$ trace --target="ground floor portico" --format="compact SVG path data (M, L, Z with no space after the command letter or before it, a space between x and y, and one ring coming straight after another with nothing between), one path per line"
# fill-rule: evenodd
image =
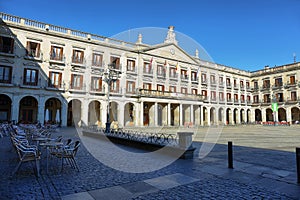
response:
M0 95L0 121L13 121L27 123L34 123L38 122L45 123L58 123L64 126L72 126L76 125L83 126L95 125L104 127L109 115L109 121L119 127L168 126L199 126L222 125L230 125L269 121L287 121L293 123L300 121L300 109L299 105L280 106L277 112L274 113L269 107L254 107L238 105L216 104L206 103L202 101L155 98L135 98L111 97L109 107L105 96L98 97L74 96L63 97L65 96L26 94L16 94L8 93Z

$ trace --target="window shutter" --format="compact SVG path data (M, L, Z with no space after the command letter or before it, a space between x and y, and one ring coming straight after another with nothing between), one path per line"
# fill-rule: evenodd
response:
M39 57L40 57L40 43L37 43L36 51L36 55L34 56Z
M83 86L83 75L80 75L80 88L84 87Z
M81 64L83 61L84 55L84 51L81 51L80 58Z
M60 51L59 59L62 60L63 58L63 48L61 46Z
M74 86L74 74L71 74L71 88L75 87Z
M58 85L59 83L58 87L61 87L62 85L62 73L59 73L59 80Z
M25 67L23 77L23 84L26 84L26 77L27 69Z
M11 52L9 52L13 54L14 50L14 39L12 37L10 41L11 41Z
M35 81L35 85L38 85L38 82L39 70L35 70L36 74Z
M30 43L31 42L27 41L26 48L26 55L29 55L30 49Z
M121 81L117 80L116 83L116 89L117 91L115 92L119 92L119 82Z

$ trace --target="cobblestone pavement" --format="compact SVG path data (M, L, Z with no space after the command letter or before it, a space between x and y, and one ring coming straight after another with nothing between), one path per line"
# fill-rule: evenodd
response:
M129 185L133 183L139 183L146 180L161 177L178 173L197 179L193 182L163 189L158 188L148 193L142 193L132 196L133 199L300 199L300 188L296 183L295 154L291 151L281 151L282 146L277 150L264 149L251 147L234 146L234 169L227 169L227 146L223 144L217 144L209 155L205 159L200 159L196 156L193 160L178 160L166 167L156 171L148 173L127 173L115 170L106 166L92 156L82 144L79 149L77 157L77 162L81 171L79 173L68 165L65 165L63 172L59 173L59 161L54 159L50 160L50 171L47 175L45 171L45 159L41 159L41 175L38 179L33 172L33 163L26 163L21 166L17 174L13 176L11 174L17 163L17 156L8 137L0 138L0 199L60 199L69 195L95 191L101 189ZM75 138L79 139L75 129L69 128L63 128L58 132L53 135L63 135L64 138ZM233 128L227 131L231 133L242 132L241 136L244 140L252 135L245 136L242 128ZM296 146L298 139L294 133L298 130L291 126L291 130L286 129L286 134L292 133L290 138L295 137L294 141ZM268 134L268 131L274 133L273 128L264 128L263 134ZM198 142L194 144L198 149L202 143ZM118 159L118 156L112 153L112 159ZM279 138L277 142L284 141L284 138ZM220 141L227 141L224 137ZM272 148L269 144L267 148ZM139 151L133 149L130 151ZM285 143L289 146L292 144Z

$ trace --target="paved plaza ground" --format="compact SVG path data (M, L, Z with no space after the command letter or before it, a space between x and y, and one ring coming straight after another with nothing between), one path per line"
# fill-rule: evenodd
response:
M297 183L295 148L300 146L300 126L281 127L277 126L246 125L244 126L228 126L221 129L206 128L190 129L174 129L173 132L182 131L195 131L193 146L197 148L193 160L177 160L169 165L158 170L146 173L130 173L110 168L95 158L87 149L85 144L103 147L109 151L104 151L116 163L125 158L112 148L108 146L107 142L91 138L80 138L74 128L62 128L52 135L61 135L65 138L81 139L83 141L90 141L91 143L83 142L76 158L80 169L80 173L66 164L62 173L58 170L59 164L56 159L51 160L49 174L45 170L45 159L41 159L41 175L38 179L33 172L33 164L23 164L15 176L10 175L17 163L17 156L8 137L0 138L0 199L121 199L254 199L300 199L300 187ZM234 145L234 169L227 169L227 141L232 141ZM218 141L205 158L199 158L199 150L202 146L204 140L210 142ZM147 153L142 150L119 146L124 150L134 153ZM215 133L221 130L220 135Z

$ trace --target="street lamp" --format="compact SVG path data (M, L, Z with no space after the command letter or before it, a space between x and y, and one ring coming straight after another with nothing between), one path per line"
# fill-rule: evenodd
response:
M109 64L105 72L102 73L103 79L107 84L108 91L107 92L107 120L105 126L105 131L106 133L110 131L110 124L111 126L110 119L110 110L109 106L110 102L110 97L111 83L117 81L120 76L121 72L115 69L115 64Z

